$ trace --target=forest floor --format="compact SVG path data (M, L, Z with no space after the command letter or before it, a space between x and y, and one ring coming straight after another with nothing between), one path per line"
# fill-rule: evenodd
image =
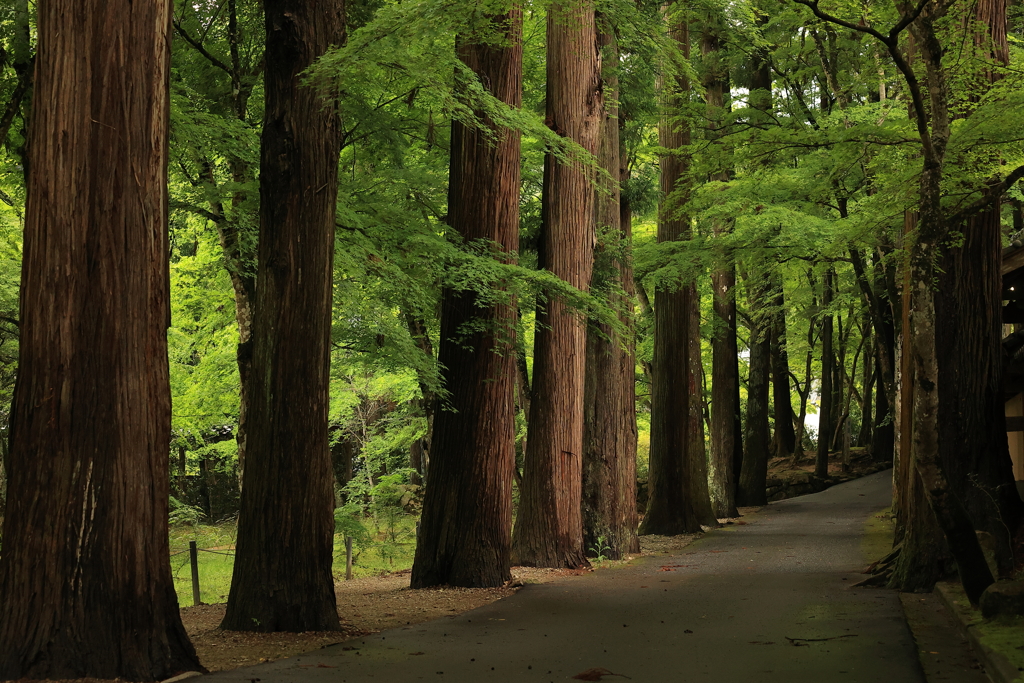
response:
M594 569L571 570L516 567L512 569L513 579L506 587L473 589L445 587L413 590L409 587L410 571L405 570L377 577L364 577L336 583L335 588L343 631L334 632L280 633L265 634L224 631L218 627L225 613L225 604L200 605L181 609L182 619L202 663L209 671L219 671L283 658L311 651L352 638L401 626L416 624L446 616L453 616L511 595L524 585L573 579L593 571L625 565L643 555L658 555L676 553L695 539L696 534L672 537L646 536L641 538L642 553L623 560L594 562ZM744 523L740 520L722 520L728 523Z
M219 627L225 611L225 604L200 605L181 609L183 621L203 665L212 672L283 658L314 650L352 638L401 626L416 624L446 616L453 616L511 595L524 584L568 581L592 571L624 566L641 556L675 554L698 536L687 535L674 537L641 536L641 554L623 560L595 562L592 570L568 570L516 567L512 569L513 581L501 588L473 589L448 587L412 590L409 586L410 573L409 569L374 577L363 577L337 582L335 588L343 631L333 632L281 633L264 634L222 631ZM830 478L837 481L852 479L878 471L880 466L862 453L854 451L848 471L844 473L837 457L830 464ZM785 477L794 470L813 471L813 453L807 453L797 464L790 458L775 458L771 463L768 477ZM744 524L742 519L720 520L725 524ZM740 508L740 516L759 508Z

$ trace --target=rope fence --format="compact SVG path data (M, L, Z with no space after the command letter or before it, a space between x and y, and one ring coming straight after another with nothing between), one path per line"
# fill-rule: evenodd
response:
M203 604L200 598L200 583L198 557L199 552L230 557L235 557L234 550L228 551L218 548L198 548L196 541L189 541L189 550L182 550L170 553L170 558L188 553L191 572L191 581L193 602L193 606ZM346 575L346 580L352 580L353 562L353 538L345 535ZM185 567L183 562L179 569Z

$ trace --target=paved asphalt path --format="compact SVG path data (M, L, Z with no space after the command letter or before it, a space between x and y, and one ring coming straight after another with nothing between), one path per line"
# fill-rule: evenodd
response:
M883 683L924 682L913 639L894 591L853 587L867 561L859 547L866 520L890 503L891 471L885 471L817 493L776 503L743 519L748 523L713 531L673 556L651 557L633 566L600 571L572 581L527 586L515 595L461 615L360 638L293 658L206 676L217 683L458 682L544 683L567 680L596 667L624 676L604 676L605 681L735 683Z

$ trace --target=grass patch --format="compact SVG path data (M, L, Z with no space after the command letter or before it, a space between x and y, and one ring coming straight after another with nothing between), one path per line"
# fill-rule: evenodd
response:
M1014 617L1012 618L1001 618L986 622L982 621L973 627L983 645L1006 657L1018 671L1024 670L1024 630L1024 617Z
M180 606L192 606L192 589L189 542L194 540L200 550L197 555L201 602L209 604L226 602L229 591L234 559L234 545L237 532L237 525L233 521L215 525L189 525L172 527L170 532L171 570ZM353 544L353 577L376 576L411 568L415 551L415 534L418 517L403 514L361 519L360 523L367 532ZM336 534L334 540L334 559L332 571L337 580L345 580L345 546L343 534Z

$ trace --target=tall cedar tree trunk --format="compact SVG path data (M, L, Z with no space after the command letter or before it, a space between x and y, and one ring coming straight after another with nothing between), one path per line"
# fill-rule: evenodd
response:
M930 506L920 478L914 465L912 442L913 437L912 418L912 372L911 359L901 338L895 350L894 360L898 363L896 377L897 401L895 407L898 412L895 434L898 445L894 452L893 507L896 525L893 545L899 548L899 553L887 586L905 592L929 592L940 577L943 564L950 559L948 547ZM910 289L908 280L905 287L903 329L909 329ZM914 220L912 216L907 216L908 221Z
M751 322L749 334L750 343L749 373L747 387L747 408L743 463L737 493L737 503L741 506L758 506L767 504L766 485L770 445L769 413L770 317L767 311L767 262L755 270L746 277L750 300Z
M962 456L963 444L942 444L952 426L943 424L950 416L949 402L967 399L953 419L964 419L981 439L993 438L985 424L996 416L983 417L984 410L995 410L987 390L989 369L986 358L969 370L981 373L970 386L979 393L970 397L953 397L943 382L957 382L950 374L958 369L943 367L951 358L939 313L949 316L949 300L963 306L958 296L936 296L932 282L939 275L932 258L948 243L950 229L941 210L941 186L944 152L950 133L948 76L942 69L942 47L936 34L935 21L941 18L926 10L912 28L924 64L929 110L918 104L914 111L922 141L923 167L920 183L920 197L916 227L908 221L914 237L907 289L910 300L910 314L905 319L904 333L909 338L913 376L903 378L901 417L900 469L907 469L907 430L912 430L912 463L932 512L946 539L968 597L974 604L993 579L984 557L961 493L964 482L951 482L948 472L959 467L948 459ZM921 565L929 558L926 548L919 557L907 551L925 545L914 534L925 516L915 509L906 486L897 499L897 532L902 541L900 565ZM966 327L976 354L987 355L987 345L981 338L991 316L990 302L984 298L993 294L985 268L976 267L961 275L971 280L981 296L973 303L983 311L972 311ZM983 213L973 218L983 225L967 226L964 252L974 252L976 258L992 253ZM978 4L976 18L989 28L996 45L1005 22L1004 9L996 4ZM944 255L946 267L965 267L956 251ZM894 583L913 575L898 565ZM915 101L924 100L917 91Z
M234 569L223 629L270 632L339 629L331 567L333 556L333 481L328 439L328 399L334 231L340 137L337 117L311 87L301 85L301 75L329 46L343 43L344 7L341 2L301 2L297 0L266 0L265 114L261 144L260 240L253 336L253 363L248 395L249 429Z
M835 397L833 382L835 374L834 369L833 316L826 311L831 305L833 297L834 275L832 268L827 268L822 281L821 339L822 343L822 380L819 401L819 423L817 437L817 452L815 464L815 475L823 478L828 476L828 464L829 448L835 425L833 419L835 411L834 401Z
M515 467L515 309L511 302L482 305L475 292L446 289L443 295L439 357L451 406L439 406L434 418L433 453L411 581L413 589L443 584L470 587L497 587L510 580L513 471ZM513 130L495 129L496 142L481 131L453 121L449 201L450 226L467 242L484 239L499 246L502 258L518 250L520 165L520 135ZM522 92L521 9L489 20L490 28L504 36L502 42L486 44L460 43L457 48L458 58L476 73L492 95L511 106L520 107Z
M712 272L713 308L716 323L712 340L711 435L712 464L709 482L711 499L717 517L736 517L736 490L742 462L742 437L737 429L740 408L736 305L734 296L735 282L735 265L731 264Z
M655 317L650 459L649 466L649 505L640 529L641 534L674 535L701 531L701 525L717 525L709 494L702 418L699 331L699 298L693 280L669 284L657 292L654 309ZM680 212L689 197L689 122L671 122L666 118L659 127L660 143L668 151L661 159L661 182L664 195L658 222L657 242L662 243L684 240L690 237L689 218ZM689 96L690 84L683 75L669 79L666 99L671 115L679 115ZM686 19L673 19L671 33L685 58L689 53L689 35Z
M962 234L962 244L945 250L936 293L936 328L940 386L939 438L942 459L957 498L962 501L977 528L994 535L1000 568L1008 573L1012 568L1012 535L1022 520L1022 502L1016 491L1006 436L1002 380L1001 311L1001 232L999 203L973 216L961 226L949 226ZM988 30L974 36L974 49L985 63L1004 65L1008 62L1005 0L982 0L975 5L974 22ZM995 76L993 71L977 75L985 88Z
M587 324L555 296L537 314L533 387L521 503L513 538L513 562L523 566L578 567L587 565L582 544L581 496L581 465L583 446L583 403ZM603 109L601 68L592 0L563 0L555 3L549 8L547 26L547 125L555 132L574 141L591 154L596 153ZM590 172L579 162L562 163L551 154L547 155L543 199L544 219L540 265L579 290L589 290L593 263L594 233L594 194Z
M170 570L167 522L171 415L166 332L170 320L167 215L167 151L170 3L162 0L87 2L55 0L39 5L39 39L21 291L19 373L14 399L8 468L10 478L0 566L0 643L0 679L64 679L85 677L150 681L201 668L181 622Z
M636 464L637 432L635 398L635 358L632 338L624 339L609 325L591 321L587 339L587 366L585 387L582 514L584 548L588 556L621 559L624 554L638 553L636 494ZM606 281L602 284L624 289L624 295L612 294L612 304L620 308L620 321L630 334L633 279L629 253L630 223L622 225L620 213L620 149L618 111L618 51L612 28L601 25L607 21L599 16L598 43L602 51L605 90L609 94L602 117L598 161L610 176L595 193L595 219L600 241L595 255L594 278L596 288L599 277Z
M950 483L940 444L940 412L946 391L941 385L935 299L933 280L937 275L933 257L947 242L950 233L941 207L941 185L944 155L951 128L948 109L949 85L942 64L943 49L937 36L934 22L939 19L926 10L913 26L925 66L930 105L931 143L924 146L924 160L920 183L920 199L917 224L910 254L910 325L909 336L912 368L912 432L913 460L931 508L948 543L950 551L957 565L961 582L970 601L976 603L981 593L993 580L967 512ZM918 111L919 125L926 113Z
M714 335L711 340L712 354L710 445L709 491L715 516L720 518L737 516L735 467L736 451L742 449L742 439L735 429L739 410L738 393L739 375L736 330L735 265L730 254L712 271L713 309L715 316ZM709 135L713 139L720 137L720 121L725 103L725 92L728 85L718 54L721 48L719 32L706 20L702 35L702 50L706 67L705 86ZM715 220L713 228L716 239L728 231L729 225L724 219ZM712 175L713 181L729 182L728 172L720 172Z

